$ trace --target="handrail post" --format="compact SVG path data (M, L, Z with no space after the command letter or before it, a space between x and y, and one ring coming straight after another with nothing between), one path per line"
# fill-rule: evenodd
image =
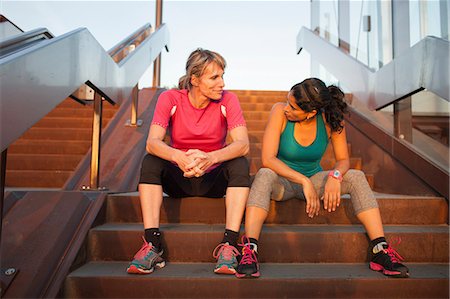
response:
M100 154L101 133L102 121L102 97L100 93L96 91L94 95L94 111L93 118L92 137L91 160L90 183L90 189L98 189L99 185L99 176Z
M153 81L153 87L160 87L160 82L161 62L161 54L159 54L157 58L156 58L154 62ZM163 7L162 0L156 0L156 28L157 30L160 26L162 21L162 11Z
M133 87L131 98L132 96L131 103L131 117L130 119L126 121L126 126L135 127L140 127L144 121L137 119L138 111L138 105L139 93L138 84L137 84Z
M1 175L0 182L1 186L0 187L0 245L1 243L3 215L4 199L4 198L6 175L6 169L7 153L7 149L6 149L1 153L0 166Z
M412 109L411 96L401 100L393 104L394 116L394 135L399 138L412 143Z

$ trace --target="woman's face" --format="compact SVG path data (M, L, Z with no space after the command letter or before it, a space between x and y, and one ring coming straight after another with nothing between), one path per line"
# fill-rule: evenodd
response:
M302 110L296 103L295 97L289 92L287 97L287 101L286 105L284 109L284 113L286 117L289 121L303 121L307 119L310 114L315 114L313 113L308 113Z
M198 89L201 94L206 97L213 100L217 100L221 99L223 91L224 85L225 87L223 76L225 71L216 63L212 61L205 69L203 73L200 77L192 76L191 82L194 88Z

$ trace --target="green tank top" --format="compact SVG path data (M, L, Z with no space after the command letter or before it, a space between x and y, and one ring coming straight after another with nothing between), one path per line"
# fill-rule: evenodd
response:
M294 137L294 130L295 122L288 121L285 128L280 137L280 142L277 157L278 158L291 168L300 173L308 177L310 177L322 170L320 163L322 156L323 156L328 144L328 137L325 125L321 114L318 114L316 124L316 137L312 144L306 147L299 144Z

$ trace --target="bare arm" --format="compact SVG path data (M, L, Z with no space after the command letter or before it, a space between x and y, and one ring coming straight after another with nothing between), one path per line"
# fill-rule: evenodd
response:
M346 135L345 126L341 132L331 132L331 142L333 146L334 155L336 160L334 169L338 170L343 175L349 170L350 164ZM335 211L337 207L339 207L341 199L340 195L341 191L341 183L336 179L328 176L324 191L323 199L324 201L324 208L330 212Z
M196 169L194 170L197 172L196 176L202 175L209 167L215 164L233 159L239 157L243 156L247 154L249 150L249 146L248 131L245 126L240 126L235 128L230 131L230 136L232 140L230 144L223 148L218 150L207 153L197 150L192 151L188 151L188 153L200 153L207 156L206 158L198 159L199 161ZM188 165L189 168L191 165ZM194 161L192 165L195 163Z
M262 151L262 162L263 166L271 169L279 175L284 177L290 181L303 185L303 191L305 195L307 203L306 208L306 212L311 218L318 214L320 207L320 203L316 192L309 178L287 166L284 162L277 158L279 147L280 137L285 126L286 118L285 118L283 109L285 105L284 103L276 103L273 107L264 133Z
M263 166L271 169L281 176L282 176L295 183L302 184L307 177L291 168L277 158L279 147L280 137L287 121L284 115L283 109L285 104L283 103L276 103L273 107L263 136L262 155L262 162Z
M182 151L169 146L163 141L166 133L166 129L158 125L151 125L150 128L148 138L147 137L146 150L151 154L157 156L168 161L175 162L184 173L190 169L186 167L199 155L188 155Z

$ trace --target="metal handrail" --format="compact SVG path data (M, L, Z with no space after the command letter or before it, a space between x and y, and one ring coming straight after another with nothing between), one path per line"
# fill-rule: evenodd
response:
M304 48L309 52L311 56L325 66L329 72L339 79L358 99L370 109L379 110L419 91L426 89L449 101L450 97L448 85L450 81L448 65L449 59L450 43L446 40L432 36L428 36L393 60L375 72L362 63L303 26L297 36L297 54ZM403 78L404 74L408 74L407 78Z
M46 37L46 39L49 39L54 37L54 35L46 28L38 28L33 30L29 31L16 35L15 35L0 42L0 48L6 48L16 44L19 44L28 40L41 36Z
M1 152L5 149L38 121L83 84L87 82L108 101L115 103L119 103L128 98L136 84L149 66L169 42L169 35L167 26L163 25L145 40L132 52L118 63L113 60L87 29L81 28L60 36L39 43L22 51L17 52L0 59L0 71L1 83L0 96L1 116L0 120L1 140ZM31 98L37 105L30 104Z
M153 30L152 26L148 23L141 27L118 43L109 50L107 51L110 56L112 57L116 56L120 52L124 50L125 48L134 43L138 40L140 41L144 39L148 36L153 32Z

